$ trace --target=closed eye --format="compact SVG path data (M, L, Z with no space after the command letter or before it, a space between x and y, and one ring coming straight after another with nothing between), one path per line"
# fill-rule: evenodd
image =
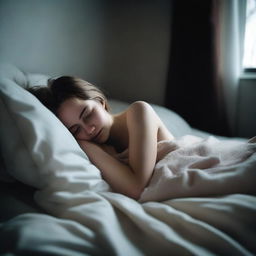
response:
M74 136L78 134L80 130L80 126L76 125L74 125L68 129L70 130L70 131Z
M88 121L92 116L93 112L94 111L87 108L86 109L86 110L82 112L84 112L81 117L81 119L82 117L84 121Z

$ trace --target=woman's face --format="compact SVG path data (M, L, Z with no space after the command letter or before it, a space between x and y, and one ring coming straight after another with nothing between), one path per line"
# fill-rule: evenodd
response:
M57 113L59 118L63 123L70 131L77 140L81 140L92 141L96 143L105 143L109 137L110 131L113 121L112 116L107 112L105 108L105 104L97 100L84 100L77 98L71 98L64 101L59 108Z

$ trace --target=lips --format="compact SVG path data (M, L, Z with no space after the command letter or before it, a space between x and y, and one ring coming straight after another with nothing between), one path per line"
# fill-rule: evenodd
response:
M93 137L93 141L97 141L99 139L102 129L100 129L98 133Z

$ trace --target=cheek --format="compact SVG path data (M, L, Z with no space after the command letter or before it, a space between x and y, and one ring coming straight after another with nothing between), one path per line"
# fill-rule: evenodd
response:
M105 124L108 122L109 118L108 113L104 110L102 110L100 118L101 122Z
M82 128L79 133L79 134L75 136L75 139L78 140L85 140L87 141L91 138L90 137L87 132L86 132L84 128Z
M74 138L77 140L88 140L89 139L87 135L83 132L82 132L76 137Z
M95 114L94 119L95 124L102 124L106 122L106 115L103 110L99 110L101 111L97 111Z

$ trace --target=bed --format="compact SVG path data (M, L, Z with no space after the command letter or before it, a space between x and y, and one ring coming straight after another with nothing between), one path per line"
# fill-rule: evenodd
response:
M92 164L71 135L55 116L42 105L35 97L23 89L27 86L46 84L47 75L26 73L9 64L1 63L0 68L0 86L1 90L0 105L1 126L0 171L1 210L0 231L0 254L8 256L19 255L33 256L38 255L78 256L93 255L256 255L256 185L256 138L247 139L218 137L192 128L183 118L174 112L158 105L151 104L175 137L175 141L159 143L159 150L169 150L165 157L158 162L149 186L143 191L141 198L137 201L112 191L110 186L101 178L100 171ZM125 109L128 103L111 99L110 104L113 113Z

